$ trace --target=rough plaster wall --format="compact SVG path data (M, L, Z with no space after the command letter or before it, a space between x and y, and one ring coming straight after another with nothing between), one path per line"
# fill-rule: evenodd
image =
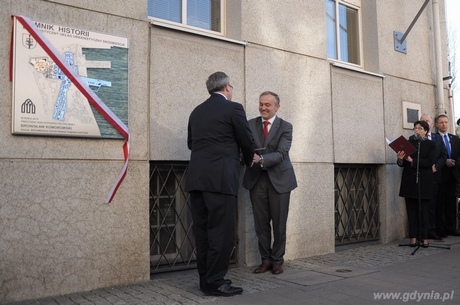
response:
M0 257L0 303L8 302L149 280L149 246L148 193L149 177L147 129L148 105L148 44L149 24L143 20L134 20L146 12L138 0L138 5L125 8L125 3L117 1L110 4L91 1L73 3L44 1L4 0L0 12L0 36L3 42L0 46L0 110L4 116L0 124ZM130 41L129 58L129 126L131 137L131 147L130 162L127 175L112 204L108 205L103 203L123 165L122 140L107 140L19 136L11 134L11 100L12 84L8 79L11 29L11 15L22 15L35 20L127 37ZM99 9L109 14L94 11Z
M0 162L0 173L2 178L0 197L0 303L11 301L42 297L148 280L149 276L148 220L148 169L143 162L131 162L128 175L121 187L117 196L112 204L103 204L105 192L111 186L113 173L118 167L108 162L66 161L9 161L5 160Z

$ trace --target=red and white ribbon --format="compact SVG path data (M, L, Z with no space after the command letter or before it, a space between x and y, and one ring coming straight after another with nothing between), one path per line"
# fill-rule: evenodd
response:
M106 203L111 203L117 191L125 177L127 172L130 147L129 148L130 136L128 128L100 99L86 83L66 62L62 56L38 28L29 18L22 16L12 16L19 21L30 34L35 38L37 42L43 49L53 60L64 73L78 89L88 100L88 102L125 138L125 142L123 146L123 153L125 162L123 167L115 182L105 200Z

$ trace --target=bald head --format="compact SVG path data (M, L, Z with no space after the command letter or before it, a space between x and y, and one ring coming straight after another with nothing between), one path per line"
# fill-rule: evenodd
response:
M427 114L423 114L420 118L420 122L421 121L427 122L430 128L430 130L431 130L433 126L433 122L434 123L431 115Z

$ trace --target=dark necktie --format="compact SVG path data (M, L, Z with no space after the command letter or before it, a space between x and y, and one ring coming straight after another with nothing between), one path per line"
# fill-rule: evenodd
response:
M264 121L263 123L264 127L263 129L264 135L265 140L268 136L269 131L268 130L268 125L271 123L268 121Z
M444 137L444 141L445 143L448 156L449 160L451 157L451 150L449 140L447 134L445 134Z

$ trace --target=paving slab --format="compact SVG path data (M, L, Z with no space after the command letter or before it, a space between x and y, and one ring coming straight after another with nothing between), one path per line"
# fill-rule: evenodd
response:
M387 244L363 244L337 248L335 253L289 261L285 261L285 273L278 275L252 273L254 266L231 266L226 278L232 279L235 286L244 287L243 295L229 297L204 296L199 290L197 270L189 270L153 275L149 282L119 287L114 287L14 303L10 305L86 305L148 305L195 305L199 304L220 305L236 304L241 305L271 304L282 305L323 304L331 305L382 304L460 304L460 237L450 236L442 242L430 243L441 247L420 248L412 255L414 248L403 246L408 240ZM444 249L447 245L451 250Z

